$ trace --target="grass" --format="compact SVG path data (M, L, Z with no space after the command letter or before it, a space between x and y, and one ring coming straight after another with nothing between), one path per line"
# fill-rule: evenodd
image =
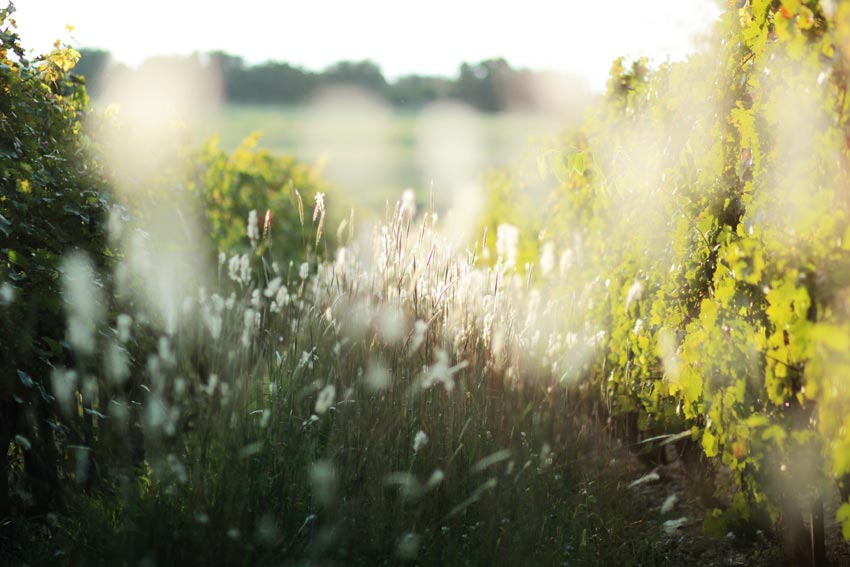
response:
M590 430L577 398L592 406L594 395L575 385L587 353L598 347L593 329L564 328L565 315L576 308L575 299L556 299L528 289L526 279L512 267L480 265L473 251L454 249L431 224L431 215L417 216L399 205L389 221L373 233L370 246L360 249L353 243L334 259L281 267L259 248L219 265L219 281L184 302L176 332L156 331L156 315L135 303L133 357L146 363L134 377L136 395L102 400L109 384L99 383L102 417L94 422L103 447L94 490L84 471L67 480L72 491L68 510L36 528L24 523L7 526L7 551L28 565L398 565L514 565L530 562L551 565L624 565L673 564L657 543L658 525L645 521L645 506L622 486L623 470L604 471L611 458ZM136 427L144 433L145 462L134 462L117 446L108 451L108 438L124 444ZM64 446L68 459L80 449Z
M207 116L195 129L200 138L218 134L222 148L233 149L254 130L262 132L260 146L310 162L325 161L329 179L345 192L356 195L356 203L382 211L386 199L393 203L401 188L411 187L424 197L434 184L439 192L442 186L452 184L459 168L475 177L485 170L514 163L530 151L530 144L550 137L575 123L576 118L544 113L516 112L493 114L464 113L451 108L442 112L386 109L369 104L338 107L326 104L313 107L295 107L228 104Z

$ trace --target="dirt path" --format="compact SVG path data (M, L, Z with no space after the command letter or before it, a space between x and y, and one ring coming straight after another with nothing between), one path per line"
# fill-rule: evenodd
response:
M704 528L706 519L711 513L693 493L681 462L651 467L632 455L626 455L623 459L630 462L624 469L630 476L626 479L628 491L634 493L645 504L646 515L640 520L656 524L659 545L671 564L698 565L702 567L731 566L775 567L792 565L787 558L780 539L774 530L756 530L751 534L736 535L731 531L720 537L706 535ZM825 511L828 565L850 565L850 543L843 540L840 524L835 520L839 497L837 488L827 503Z

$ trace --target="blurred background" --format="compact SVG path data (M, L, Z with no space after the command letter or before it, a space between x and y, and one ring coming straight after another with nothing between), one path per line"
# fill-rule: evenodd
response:
M407 4L377 0L354 3L328 2L214 2L157 0L140 4L89 0L72 4L58 0L19 1L16 16L21 34L35 53L47 52L58 38L83 54L75 70L86 77L94 105L111 111L128 125L116 138L138 142L121 153L140 156L139 146L158 147L175 138L175 127L194 144L217 135L221 149L231 151L253 132L261 132L257 145L318 165L339 201L382 213L384 205L411 187L419 203L447 209L463 194L463 208L473 207L482 171L516 161L537 142L578 124L593 97L603 92L611 63L617 56L647 57L657 62L680 59L692 51L721 8L710 0L675 1L549 2L502 3L482 2Z

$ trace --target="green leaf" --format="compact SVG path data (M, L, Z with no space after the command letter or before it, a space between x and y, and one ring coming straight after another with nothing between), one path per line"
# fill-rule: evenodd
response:
M541 179L545 179L548 172L547 164L545 154L537 157L537 161L536 159L538 174L540 175Z
M19 379L26 388L32 388L34 384L33 380L29 374L19 369L18 368L17 372Z
M769 424L769 418L762 414L753 414L746 419L746 423L749 427L753 428L757 428L765 426Z
M839 508L836 514L836 520L841 523L842 527L842 534L845 540L850 539L850 503L844 502Z
M709 457L713 457L717 455L719 451L719 445L717 437L713 434L710 430L706 429L703 434L702 440L702 444L705 454Z
M701 303L701 308L700 317L705 329L711 329L716 325L718 314L718 305L713 301L709 299L704 299Z
M558 156L552 160L552 169L553 173L560 183L564 183L568 182L570 178L570 171L561 156Z
M765 429L765 430L762 434L762 439L765 441L769 441L773 440L779 447L783 443L787 436L787 434L783 427L777 424L775 424Z
M850 350L850 336L847 329L837 325L826 323L818 323L812 326L809 336L812 341L820 344L837 353L844 353Z
M573 169L578 175L583 175L585 170L585 161L584 156L582 152L577 152L574 157L573 165Z

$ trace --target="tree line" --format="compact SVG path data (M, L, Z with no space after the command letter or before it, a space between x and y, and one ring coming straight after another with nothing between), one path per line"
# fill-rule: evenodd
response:
M555 90L559 100L581 100L589 97L588 87L582 79L567 74L514 68L503 58L493 58L474 63L462 63L455 78L413 74L402 76L393 81L387 80L379 66L371 61L341 61L317 72L284 62L270 61L258 64L249 64L241 57L221 51L185 56L157 56L146 59L138 68L133 69L114 60L110 52L97 49L80 49L81 58L74 72L86 77L90 94L96 99L102 95L106 80L123 74L144 73L161 76L164 71L185 75L212 74L219 83L225 102L249 104L302 104L324 88L350 86L362 89L397 107L417 108L442 99L458 100L484 112L497 112L513 109L544 109L553 97L547 96Z

